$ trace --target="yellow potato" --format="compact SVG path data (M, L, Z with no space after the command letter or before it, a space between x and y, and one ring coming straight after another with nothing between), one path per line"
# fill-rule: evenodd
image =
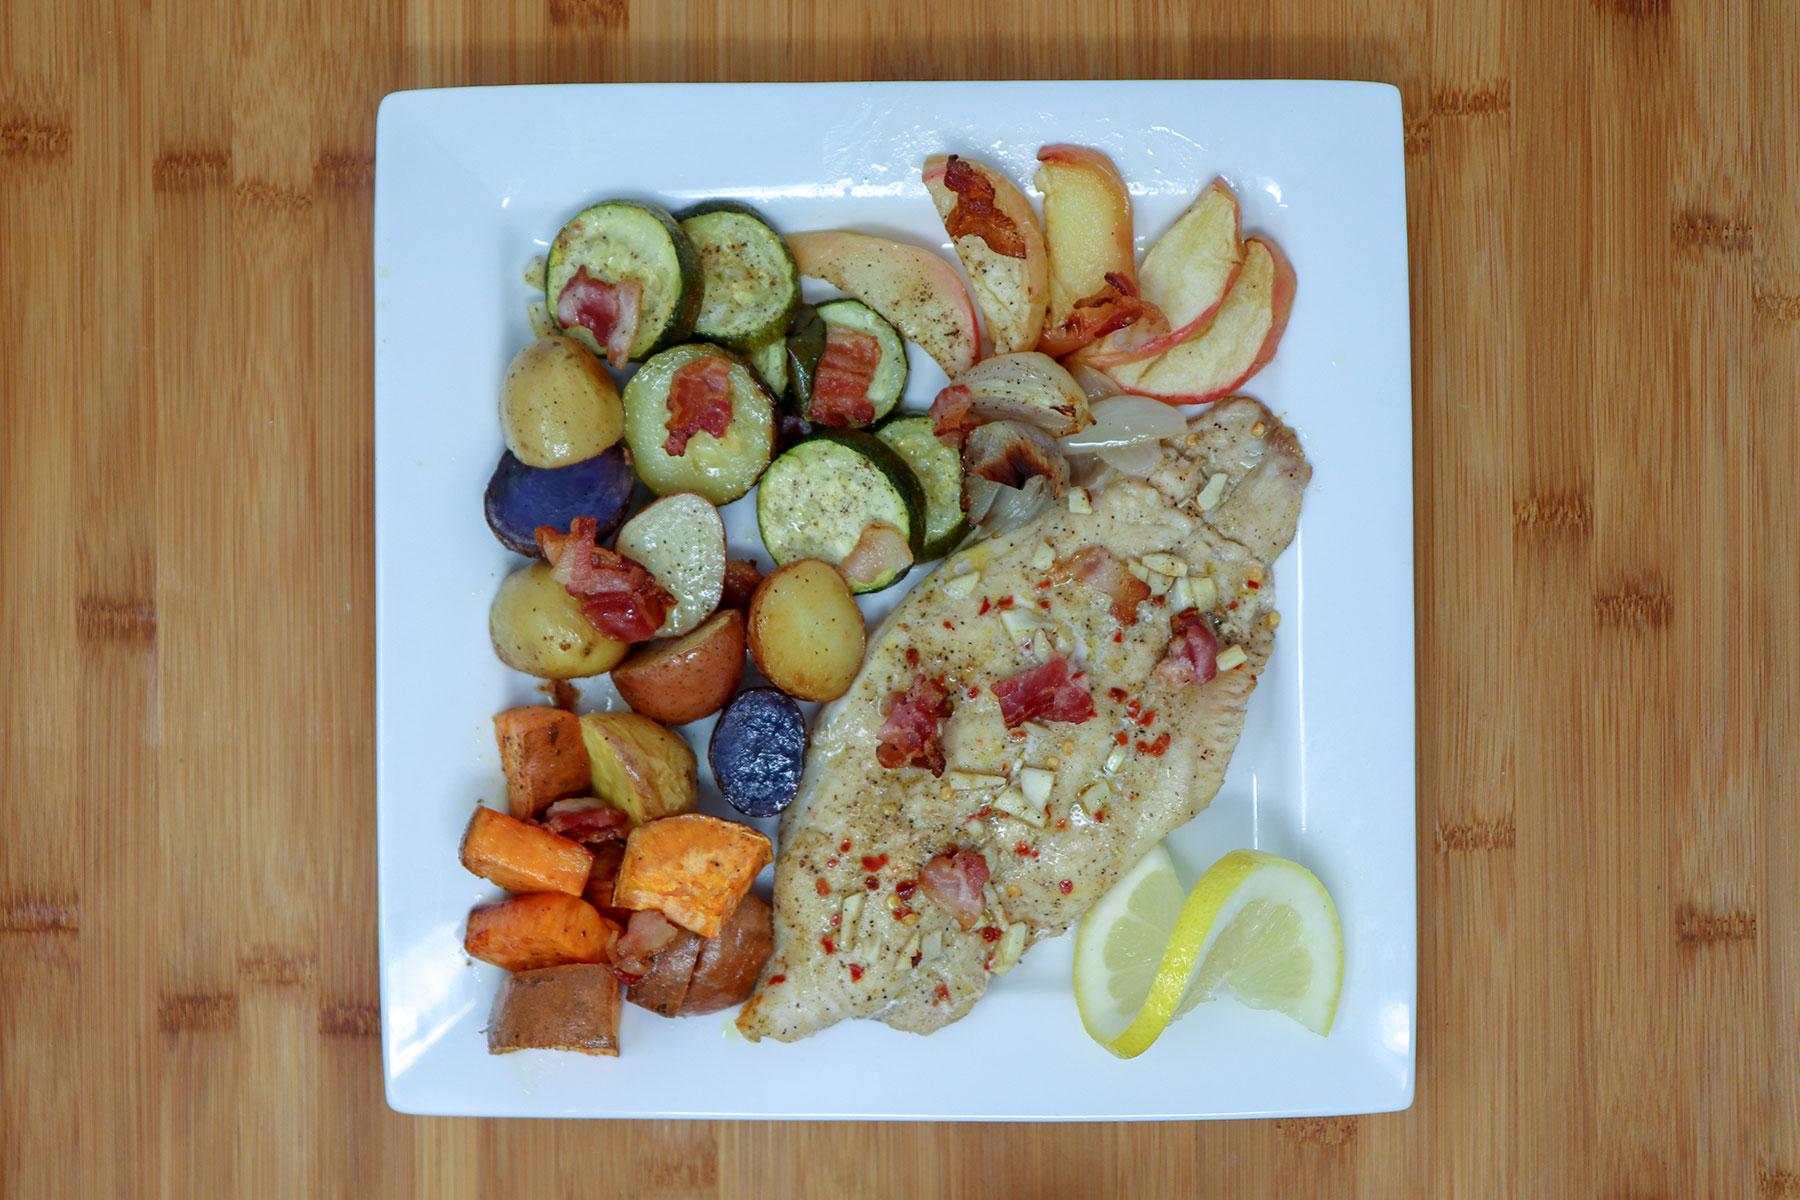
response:
M621 696L634 711L666 724L685 724L720 710L739 684L745 661L746 637L742 613L734 609L722 610L686 636L645 645L612 671L611 679Z
M587 714L580 718L584 743L588 751L594 794L608 804L627 812L633 826L693 811L697 805L697 759L683 739L651 719L633 712Z
M520 350L509 367L502 386L500 406L503 435L508 449L527 466L546 468L565 466L596 456L616 443L623 433L623 409L618 390L600 360L574 340L559 335L540 338Z
M502 584L490 608L490 636L496 653L507 666L536 677L554 679L582 678L607 673L627 655L630 646L603 636L582 614L578 603L552 575L549 564L539 561L513 572Z
M865 643L863 617L844 579L832 565L816 559L800 559L783 566L763 581L752 597L748 617L748 641L751 657L767 679L785 692L802 700L829 701L844 695L861 665Z

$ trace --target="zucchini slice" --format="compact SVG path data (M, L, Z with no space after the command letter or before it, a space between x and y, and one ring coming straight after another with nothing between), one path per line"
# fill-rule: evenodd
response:
M779 336L768 342L746 351L745 355L772 396L779 399L788 392L789 376L789 363L785 339Z
M623 390L625 438L639 476L658 496L680 491L693 491L719 506L745 495L769 463L774 448L775 407L750 365L733 352L707 344L686 344L663 351L641 366ZM671 453L671 393L683 368L707 372L706 358L722 362L729 408L721 436L690 425L681 453Z
M834 428L859 427L875 423L894 409L904 390L908 373L904 342L892 325L863 302L845 298L820 305L815 309L802 308L789 342L789 359L798 414L817 425Z
M837 567L856 546L868 525L887 525L904 536L917 557L925 503L918 483L904 461L887 445L866 432L823 432L800 442L776 458L764 474L757 494L757 518L764 545L778 566L803 558L817 558ZM869 592L889 586L906 573L904 568L852 587L854 591Z
M637 362L690 336L703 296L703 271L699 253L671 215L653 204L614 199L589 207L562 227L547 256L545 276L546 304L557 327L607 359L617 370L628 359ZM616 316L628 316L632 304L612 296L609 289L636 288L635 323L629 340L609 337ZM579 301L587 288L598 302L585 306Z
M921 559L935 559L949 553L969 531L962 503L962 467L958 452L938 439L933 432L933 419L924 415L902 414L890 418L874 431L874 436L895 451L911 470L920 486L925 506Z
M800 282L796 264L785 242L753 208L731 201L709 201L686 209L677 218L700 256L703 272L703 296L693 331L696 335L746 352L780 337L786 331L800 302Z

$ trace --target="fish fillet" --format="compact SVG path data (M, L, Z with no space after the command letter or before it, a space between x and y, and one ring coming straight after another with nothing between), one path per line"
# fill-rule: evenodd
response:
M1272 648L1276 615L1268 566L1291 541L1310 470L1294 433L1253 400L1222 401L1192 421L1185 439L1165 444L1163 464L1145 481L1119 476L1095 484L1087 513L1062 500L1026 526L961 550L918 584L871 639L862 669L847 695L820 713L798 798L783 816L775 882L774 952L737 1022L745 1037L794 1041L848 1018L874 1018L900 1029L926 1034L966 1014L1020 947L1063 932L1145 852L1210 804L1242 730L1244 708ZM920 676L945 673L955 707L942 732L949 770L940 778L918 767L882 768L875 758L884 702ZM1108 596L1076 580L1046 583L1050 563L1097 544L1130 563L1171 554L1187 566L1186 582L1139 606L1131 624L1113 617ZM1096 715L1082 723L1042 722L1007 730L991 686L1060 652L1087 675ZM1164 688L1150 679L1170 640L1170 598L1207 590L1220 647L1241 647L1245 661L1205 683ZM953 847L980 852L991 871L982 919L967 931L914 884L925 861ZM1005 781L1031 766L1053 775L1043 826L993 809Z

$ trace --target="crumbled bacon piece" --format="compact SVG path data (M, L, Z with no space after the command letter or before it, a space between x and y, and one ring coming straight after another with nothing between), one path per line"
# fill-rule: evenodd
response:
M753 561L740 559L728 561L726 565L721 602L722 607L746 610L754 593L765 577Z
M875 414L868 392L881 356L880 342L872 335L828 322L826 338L814 381L813 396L806 415L813 423L829 427L860 427L871 423Z
M1165 654L1152 671L1152 679L1160 685L1174 687L1190 684L1203 684L1216 676L1218 645L1216 638L1207 622L1195 608L1188 608L1171 617L1172 636Z
M640 978L650 970L654 956L670 945L682 931L658 910L650 909L633 912L624 935L613 945L611 959L615 974Z
M734 414L730 394L730 364L723 357L708 355L693 360L678 368L671 377L668 398L667 438L662 449L671 456L684 456L688 442L697 433L703 431L718 439L725 435Z
M538 817L538 823L548 831L591 846L626 837L629 818L626 813L591 796L557 800Z
M1004 723L1010 729L1027 721L1041 719L1079 724L1092 717L1095 712L1084 673L1071 673L1067 657L1057 654L1041 665L994 684L992 689L998 700Z
M649 639L660 627L674 599L641 564L614 551L594 545L598 526L595 517L576 517L566 535L547 525L535 529L536 540L555 577L581 604L582 613L598 631L615 640L630 643Z
M866 526L854 547L838 564L839 573L853 586L867 587L908 569L915 559L905 536L891 526L872 523Z
M996 193L991 181L958 156L952 155L947 159L943 181L946 188L957 195L957 202L945 218L945 229L952 239L969 235L978 236L994 254L1017 259L1027 258L1025 241L1016 222L995 205Z
M905 693L895 693L891 699L886 720L878 734L877 760L882 766L890 769L908 765L917 766L941 776L945 766L945 756L939 740L941 721L952 713L947 691L939 680L919 677Z
M953 916L964 931L972 929L981 917L984 907L983 888L989 878L989 869L984 857L972 851L958 850L933 857L920 868L918 887Z
M940 439L959 448L967 433L982 424L973 411L973 396L968 386L952 385L941 390L929 408L929 414L933 421L933 432Z
M576 327L585 328L604 351L608 362L615 369L622 369L629 361L630 346L637 332L643 286L633 281L608 283L589 274L585 265L581 265L560 291L556 306L556 321L564 329Z
M1046 331L1038 349L1053 356L1067 354L1098 339L1149 317L1160 318L1160 311L1142 299L1135 282L1131 277L1120 273L1108 272L1102 287L1094 294L1076 301L1067 317Z
M1104 547L1091 545L1077 551L1053 570L1051 578L1059 582L1072 579L1101 591L1111 599L1110 610L1112 617L1129 626L1137 621L1137 607L1151 596L1146 582L1131 574L1127 564Z

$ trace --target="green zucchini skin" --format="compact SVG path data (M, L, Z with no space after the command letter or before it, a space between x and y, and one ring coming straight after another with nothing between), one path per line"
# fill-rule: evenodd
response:
M928 415L904 414L894 415L873 430L874 436L890 447L910 468L920 486L925 506L921 559L939 559L956 547L968 533L968 526L962 504L962 471L960 457L956 450L939 440L933 432L933 421Z
M773 455L776 419L774 403L750 364L734 351L704 343L689 343L662 351L640 367L623 390L626 442L639 477L658 495L691 490L719 506L745 495L763 472ZM668 393L675 372L692 361L709 356L725 359L729 365L732 417L722 438L703 432L695 433L680 456L669 455L663 447L668 435Z
M591 276L608 283L637 282L642 288L638 326L630 347L629 358L637 363L691 336L705 290L701 256L669 211L647 202L618 199L592 205L570 220L557 235L546 258L545 289L551 320L556 321L559 295L583 265ZM580 324L565 327L557 322L561 330L605 358L607 350Z
M676 217L702 260L703 296L693 329L696 336L748 352L785 334L800 303L800 276L794 259L784 240L755 209L734 201L716 200L693 205Z
M769 342L745 351L745 355L772 396L779 402L789 390L789 365L785 337L778 336Z
M880 358L867 392L873 411L870 424L880 421L897 406L904 392L908 371L904 340L892 324L862 302L852 299L840 299L801 309L789 339L789 360L795 411L801 416L818 424L811 410L819 362L822 358L830 326L835 325L873 336L880 346Z
M924 523L924 498L918 482L904 460L882 441L862 431L832 431L815 434L780 454L763 475L757 494L757 517L764 545L778 566L803 558L817 558L836 566L850 553L869 524L888 524L907 538L917 560ZM906 574L904 570L865 585L852 585L855 591L870 592L890 586Z

